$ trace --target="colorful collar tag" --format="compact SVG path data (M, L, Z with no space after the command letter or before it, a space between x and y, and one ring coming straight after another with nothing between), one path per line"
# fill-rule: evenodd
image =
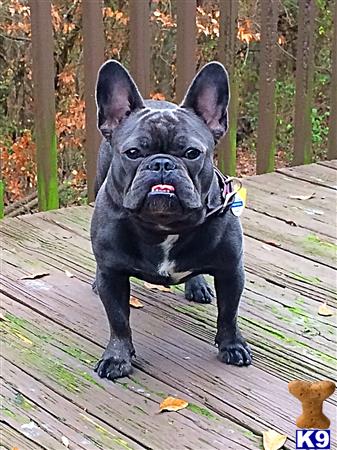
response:
M242 213L245 207L246 203L247 192L246 188L240 187L240 189L236 192L233 203L230 206L231 211L235 216L239 217Z

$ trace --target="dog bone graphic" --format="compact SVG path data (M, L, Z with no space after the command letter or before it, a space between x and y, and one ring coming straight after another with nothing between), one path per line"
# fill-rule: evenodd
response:
M297 418L296 423L298 428L328 429L330 425L330 421L323 413L323 402L332 395L336 387L334 383L327 380L314 382L295 380L289 383L288 386L289 392L302 403L302 414Z

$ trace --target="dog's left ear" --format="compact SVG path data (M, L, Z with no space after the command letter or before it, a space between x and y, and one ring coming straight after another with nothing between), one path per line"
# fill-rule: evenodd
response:
M217 62L211 62L203 67L195 77L190 86L181 105L182 108L192 109L198 116L202 118L214 136L216 142L226 133L228 126L228 114L227 110L230 96L229 87L228 75L223 65Z

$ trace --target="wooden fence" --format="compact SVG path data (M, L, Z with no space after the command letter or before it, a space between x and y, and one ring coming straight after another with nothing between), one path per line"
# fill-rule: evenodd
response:
M37 150L39 209L46 210L58 207L57 164L57 146L55 130L55 120L53 46L53 36L50 0L29 0L31 11L35 113L35 131ZM257 173L274 171L276 115L274 103L277 54L277 27L279 0L261 0L261 40L259 90L259 107L257 153ZM296 165L308 163L312 160L311 144L312 140L311 121L312 92L314 71L314 38L316 10L315 0L299 0L296 70L294 161ZM101 0L82 0L86 121L86 150L88 193L89 202L93 200L93 190L96 167L96 158L100 140L96 127L96 108L94 94L97 71L104 58L104 32ZM222 171L234 175L236 168L236 146L238 87L234 74L234 65L237 41L238 0L220 0L220 38L218 42L218 58L227 68L231 77L230 129L218 150L218 165ZM144 96L148 97L150 86L150 72L151 40L149 22L150 13L149 0L129 0L131 72ZM197 36L196 23L196 0L175 0L177 7L177 74L176 97L179 102L195 72ZM334 7L333 63L331 89L331 105L328 156L329 160L337 157L337 1Z

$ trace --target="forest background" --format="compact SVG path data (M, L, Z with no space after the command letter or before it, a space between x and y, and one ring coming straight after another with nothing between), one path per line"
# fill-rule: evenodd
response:
M27 0L0 0L0 146L3 178L5 182L5 205L9 205L35 192L37 179L36 171L34 133L31 40L30 12ZM61 206L86 203L86 178L84 144L85 135L84 131L85 115L83 69L83 46L81 0L54 0L52 8L52 14L55 44L54 57L55 64L56 124L58 143L58 160ZM235 74L239 83L239 104L237 146L237 172L242 176L254 174L255 168L256 139L258 112L258 86L260 39L260 0L240 0L237 34L237 51L235 65ZM298 0L280 0L278 24L278 54L276 92L277 127L276 146L276 168L291 164L294 129L294 104ZM314 99L312 107L312 134L314 159L324 159L327 147L331 69L332 14L333 0L316 0L318 10L315 27L315 62ZM152 98L172 100L175 96L176 66L176 19L175 0L150 0L151 12L149 24L152 34L151 64ZM106 43L105 50L106 59L115 58L128 66L129 58L128 0L105 0L103 10ZM219 35L219 0L197 0L197 67L216 58Z

